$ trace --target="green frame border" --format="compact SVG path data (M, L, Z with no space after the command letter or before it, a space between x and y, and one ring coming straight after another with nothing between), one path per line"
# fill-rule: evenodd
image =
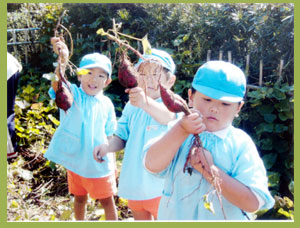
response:
M1 151L0 168L1 172L0 179L0 192L2 196L0 199L0 227L17 227L21 226L34 227L46 226L48 227L56 225L59 226L78 227L83 226L96 227L100 226L105 227L125 226L130 227L150 226L157 225L162 227L171 226L181 227L184 222L159 222L151 223L143 222L143 224L136 222L84 222L85 224L81 222L7 222L6 217L7 200L6 199L6 167L7 161L5 152L6 148L6 144L5 140L7 132L6 129L6 109L2 109L0 113L0 118L2 123L0 127L1 136L0 139ZM41 3L46 2L61 3L82 3L86 1L64 0L50 0L46 1L42 0L39 1L35 0L28 1L6 0L0 2L0 26L2 33L0 33L0 56L2 61L0 61L0 73L1 77L0 88L0 107L6 107L6 84L4 76L6 74L5 67L6 62L5 53L7 51L6 34L6 23L7 3L17 3L32 2ZM295 51L295 63L299 56L299 43L296 38L296 33L298 33L300 25L296 23L297 20L299 23L300 3L295 0L287 1L283 0L273 1L254 1L246 0L242 1L232 0L218 1L220 0L212 1L191 0L187 1L171 0L167 1L163 0L139 0L131 1L121 0L99 1L91 0L85 2L90 3L197 3L201 2L212 3L294 3L295 6L295 48L298 52ZM191 226L195 227L208 225L219 226L219 225L228 227L241 226L259 226L263 227L268 226L294 226L298 220L295 212L295 222L282 221L256 222L253 225L252 222L245 222L241 225L240 222L226 222L205 224L202 222L188 222L187 226ZM300 130L294 127L294 138L299 140L299 132ZM295 111L294 116L296 117L299 112L299 105L295 104ZM299 71L299 65L295 64L295 76ZM299 141L295 140L295 152L299 147ZM294 122L294 126L299 126L299 122L295 117ZM299 84L297 76L295 78L295 87ZM295 101L299 98L298 93L295 91ZM296 164L298 153L294 153ZM297 170L295 167L295 177L297 174ZM297 202L296 194L294 202ZM295 183L297 185L296 180Z

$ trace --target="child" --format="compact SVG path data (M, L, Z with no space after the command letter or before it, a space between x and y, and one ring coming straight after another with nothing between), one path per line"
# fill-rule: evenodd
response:
M20 77L20 73L22 70L22 66L21 64L14 56L7 52L7 127L8 131L7 138L7 157L8 159L13 158L17 156L16 148L17 148L16 136L15 127L15 110L14 112L15 101L18 83Z
M105 144L96 147L94 151L94 156L97 161L97 156L103 156L108 152L115 152L125 148L118 188L118 195L128 200L128 206L132 211L135 220L149 220L156 219L159 202L162 192L163 180L153 176L146 171L143 166L143 148L145 143L150 139L166 131L168 122L175 119L175 114L170 112L165 106L160 98L159 81L169 88L172 87L175 81L175 65L170 55L163 50L152 49L151 55L143 55L147 59L151 58L160 62L164 68L162 72L158 69L161 69L157 63L146 64L144 65L140 59L137 65L140 75L138 87L126 90L129 94L129 101L124 108L121 118L118 121L118 126L114 137L109 141L109 145ZM146 90L147 99L144 92Z
M188 92L190 103L194 109L190 115L184 117L179 121L163 136L146 146L145 167L150 171L166 178L159 209L158 219L167 220L217 220L221 219L238 220L248 219L251 213L261 209L267 209L273 207L274 201L268 189L268 182L264 165L251 138L243 131L232 126L232 121L238 114L244 104L243 99L246 89L246 81L243 72L233 64L221 61L210 61L198 69L192 84L193 89ZM182 172L193 140L193 134L199 134L204 150L196 150L190 157L189 164L194 168L191 175L187 172ZM213 191L213 186L218 188L218 192ZM219 191L221 200L217 199ZM214 213L207 209L208 205Z
M116 186L114 172L115 168L112 153L105 157L106 162L101 164L97 163L93 158L93 149L97 144L107 143L109 137L113 136L116 126L116 118L113 104L110 99L103 94L103 90L111 81L111 61L104 55L97 53L84 55L80 63L80 69L88 69L88 73L77 76L81 84L80 89L74 84L69 84L74 98L74 102L66 114L60 109L60 124L53 137L45 156L48 159L63 166L67 169L69 193L74 194L74 211L76 220L84 220L85 216L85 208L87 201L87 193L94 199L99 199L105 211L106 220L117 220L117 214L113 196L116 192ZM57 38L52 38L55 52L59 47L67 59L68 51L66 45ZM52 84L49 94L54 100L55 94L56 83Z

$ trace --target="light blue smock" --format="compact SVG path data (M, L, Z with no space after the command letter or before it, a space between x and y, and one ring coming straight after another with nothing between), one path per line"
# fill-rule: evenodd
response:
M119 180L118 191L118 195L126 199L133 200L146 200L158 197L162 195L162 192L164 180L154 176L149 173L144 169L143 160L144 155L143 150L144 145L151 139L160 135L168 129L167 125L163 125L154 120L149 114L142 109L134 106L128 102L124 108L122 115L118 121L117 129L115 134L126 142ZM162 101L159 97L156 101L161 103Z
M158 220L224 220L224 216L217 195L211 192L212 186L199 172L194 169L192 175L187 172L183 173L183 169L194 135L190 135L181 146L171 163L165 170L155 175L165 178L166 181L164 186L163 195L161 199L158 214ZM268 189L268 182L264 165L252 140L245 132L240 129L230 126L223 139L212 133L204 132L199 135L204 147L211 152L215 165L229 175L247 186L258 195L263 200L263 204L260 209L268 209L273 206L274 200ZM232 204L223 197L221 197L225 215L227 220L247 220L248 218L243 214L242 210ZM204 196L208 194L208 202L212 202L215 215L204 207ZM156 140L152 140L149 144L145 146L146 152ZM249 218L252 218L251 213L247 213Z
M81 87L79 88L74 84L69 84L71 88L74 98L74 102L66 114L64 111L60 110L60 124L56 131L44 156L48 159L63 166L67 169L81 176L88 178L95 178L104 177L113 174L115 169L113 154L110 153L103 158L108 162L98 163L93 157L93 150L95 146L108 142L107 136L112 136L116 128L116 118L113 104L109 98L101 93L95 96L90 96L85 93ZM50 87L49 94L52 99L55 99L55 91Z

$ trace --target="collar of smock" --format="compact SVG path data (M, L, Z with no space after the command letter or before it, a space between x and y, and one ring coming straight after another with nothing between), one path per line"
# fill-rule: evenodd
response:
M225 139L226 138L231 127L231 125L221 130L213 132L209 132L205 131L208 133L215 135L220 138L223 139Z

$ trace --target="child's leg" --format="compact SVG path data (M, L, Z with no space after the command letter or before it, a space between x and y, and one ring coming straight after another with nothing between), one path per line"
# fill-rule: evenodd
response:
M67 169L68 184L69 192L74 195L74 209L75 219L78 220L84 220L85 216L85 212L87 200L88 199L87 195L88 193L82 185L82 180L81 182L82 177L68 170Z
M104 208L106 220L118 220L117 212L116 207L115 205L113 196L105 198L102 199L99 199L102 206Z
M78 220L84 220L85 218L85 214L87 199L88 198L87 195L81 196L76 196L75 194L74 199L75 197L74 202L74 209L75 219Z

